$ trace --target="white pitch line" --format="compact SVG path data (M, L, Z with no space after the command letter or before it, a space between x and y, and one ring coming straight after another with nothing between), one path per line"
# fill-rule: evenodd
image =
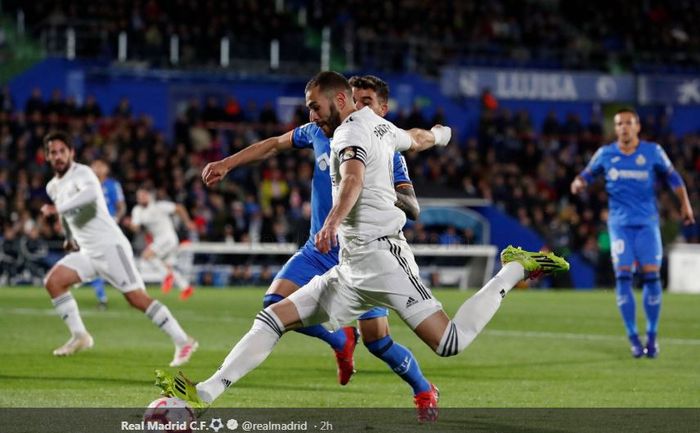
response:
M244 322L248 323L252 322L252 318L226 317L228 316L219 317L203 316L198 314L186 312L178 312L177 317L187 317L186 321L205 322ZM81 309L80 314L84 317L102 317L111 319L115 318L124 319L137 317L139 313L137 310L123 311L96 311L92 309ZM54 309L27 308L0 308L0 314L5 315L49 316L58 316Z
M509 337L542 338L577 340L612 341L619 341L625 339L623 335L615 336L611 335L593 334L563 333L550 332L530 331L491 330L487 329L482 332L488 335L493 335ZM700 346L700 339L668 338L661 338L660 340L663 344L686 345Z
M588 334L532 331L520 331L506 330L486 329L482 333L489 335L508 337L544 339L586 340L599 341L611 341L618 342L625 339L623 335ZM196 314L191 314L179 312L177 317L186 317L186 321L207 322L250 322L249 318L227 317L228 316L218 317L203 316ZM4 308L0 307L0 314L11 315L55 316L56 312L52 309L26 308ZM99 317L120 318L135 317L136 311L131 312L103 311L83 310L80 315L90 317ZM700 346L700 339L672 338L661 338L660 342L664 344L681 345Z

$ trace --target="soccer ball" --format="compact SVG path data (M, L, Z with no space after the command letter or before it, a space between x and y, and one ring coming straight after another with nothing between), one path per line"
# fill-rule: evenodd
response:
M172 397L163 397L155 400L149 404L143 418L144 422L144 431L158 433L191 433L193 423L196 418L193 410L188 406L186 402L178 398Z

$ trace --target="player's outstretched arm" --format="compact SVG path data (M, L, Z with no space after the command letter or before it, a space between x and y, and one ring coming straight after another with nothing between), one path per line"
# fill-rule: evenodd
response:
M363 188L364 181L365 165L361 160L355 159L350 159L343 162L339 167L341 180L339 184L338 195L338 199L334 203L325 221L323 226L316 235L315 240L316 248L322 253L327 253L337 245L337 230L341 223L347 216L357 201Z
M403 211L409 219L417 220L420 213L420 208L413 185L409 183L402 183L395 186L395 189L397 200L394 205Z
M421 151L426 150L434 146L446 146L449 142L451 138L451 128L443 125L435 125L430 130L426 130L418 128L414 128L407 131L412 140L411 150Z
M207 186L211 186L221 181L225 177L228 172L237 167L253 162L267 159L275 155L279 152L291 148L293 143L292 138L293 130L279 136L273 137L254 143L242 150L221 160L209 163L204 168L202 174L202 180Z

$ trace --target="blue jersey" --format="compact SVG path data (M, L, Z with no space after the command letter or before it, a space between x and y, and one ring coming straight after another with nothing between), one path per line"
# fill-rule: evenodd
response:
M124 201L124 196L122 188L119 182L112 178L106 178L102 184L102 188L103 192L106 202L109 213L113 218L116 217L118 210L117 204Z
M594 177L601 174L605 174L606 188L609 198L609 224L622 226L633 225L658 225L659 217L656 202L655 189L656 181L659 176L673 185L669 179L678 176L670 160L660 145L651 142L641 141L636 150L628 156L621 152L616 142L604 146L598 149L588 165L580 175L589 183L593 181Z
M332 206L332 188L330 176L330 140L316 124L308 123L293 130L292 142L295 148L314 148L315 165L312 183L312 209L310 235L310 241L313 242L314 236L321 228ZM400 153L396 152L394 156L393 171L394 184L410 183L406 162Z

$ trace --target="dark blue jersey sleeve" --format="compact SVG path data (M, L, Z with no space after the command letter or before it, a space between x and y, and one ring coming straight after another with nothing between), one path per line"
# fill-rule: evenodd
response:
M313 123L308 123L298 127L293 130L292 141L293 147L298 148L313 148L312 131L317 126Z
M402 184L412 184L409 174L407 166L405 159L400 152L395 152L393 161L394 173L394 185Z

